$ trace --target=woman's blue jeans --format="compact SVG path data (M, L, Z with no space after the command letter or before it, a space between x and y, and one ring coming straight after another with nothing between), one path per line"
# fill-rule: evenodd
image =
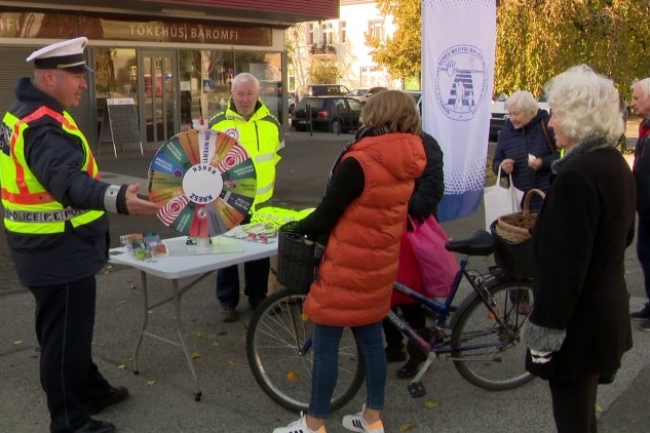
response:
M340 327L315 324L313 338L314 361L312 376L312 388L309 409L309 414L314 417L324 419L328 418L330 413L330 404L337 380L339 344L344 328ZM364 360L367 394L366 407L377 410L382 410L384 406L384 399L387 371L387 363L383 343L383 334L381 321L372 324L352 328L352 330Z

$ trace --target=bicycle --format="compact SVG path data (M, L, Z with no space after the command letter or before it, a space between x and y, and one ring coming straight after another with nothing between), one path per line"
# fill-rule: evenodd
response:
M426 308L436 321L424 339L400 317L391 310L389 317L409 340L428 356L426 360L407 388L414 399L427 394L421 380L435 359L452 360L459 374L472 385L491 391L508 390L524 385L535 378L524 369L525 346L519 345L521 328L528 317L534 301L531 280L516 281L508 278L500 268L492 265L485 274L468 269L469 257L490 255L494 250L494 240L490 232L478 231L469 237L448 242L447 249L462 255L451 291L443 302L432 299L396 282L393 288L416 300ZM313 356L310 350L312 324L301 309L306 295L285 290L271 296L260 305L252 317L247 333L247 358L256 382L268 396L282 407L295 412L306 411L309 405ZM355 396L362 384L364 377L363 361L350 330L346 328L339 350L338 380L331 404L332 411L341 408ZM473 290L458 307L452 305L464 278Z

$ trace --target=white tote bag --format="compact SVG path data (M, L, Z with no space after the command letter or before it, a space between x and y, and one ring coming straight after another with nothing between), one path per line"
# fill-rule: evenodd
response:
M503 215L522 211L520 204L523 196L524 192L515 188L512 181L512 176L509 174L509 188L502 187L500 183L501 177L501 166L500 164L495 185L484 189L484 202L486 230L490 232L490 226L494 220Z

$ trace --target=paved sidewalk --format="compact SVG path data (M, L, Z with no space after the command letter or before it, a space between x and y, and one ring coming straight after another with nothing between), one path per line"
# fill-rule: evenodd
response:
M271 401L255 383L246 361L245 336L250 312L243 307L241 320L232 324L221 323L214 293L214 278L208 278L184 296L182 303L184 334L189 347L198 356L192 361L198 373L203 395L202 401L194 402L192 378L180 349L152 339L145 339L140 358L140 375L133 375L132 364L133 350L144 313L139 271L114 265L98 276L97 319L93 351L100 369L112 383L129 387L132 397L121 405L108 409L98 417L116 423L120 432L147 433L172 432L236 432L247 433L268 432L297 418ZM545 433L554 431L547 385L540 379L513 391L494 393L481 390L469 384L456 372L452 362L436 361L424 381L428 393L426 397L414 400L407 394L406 383L393 378L398 365L390 365L385 419L388 432L431 433ZM48 431L47 411L38 378L38 347L33 330L34 304L31 294L4 280L0 298L0 433L44 433ZM650 387L650 334L634 329L634 348L626 355L615 383L599 389L599 431L609 433L647 433L650 429L648 394ZM326 135L316 138L295 134L288 137L284 176L291 176L292 183L279 191L290 191L309 184L310 192L303 195L318 200L323 184L311 181L327 172L336 153L351 136ZM147 159L129 154L109 163L111 155L100 160L100 167L111 167L101 174L114 183L138 181L145 186ZM165 236L174 234L154 219L142 219L113 216L113 238L136 229L155 229ZM643 305L641 274L632 246L626 256L627 278L633 310ZM174 311L166 306L149 314L153 331L173 337ZM449 235L457 238L483 225L480 211L470 217L444 224ZM362 389L352 403L331 416L328 432L344 433L339 421L344 414L359 411L366 391ZM169 282L154 278L150 284L150 297L161 299L169 294ZM488 263L475 259L474 266L483 267Z

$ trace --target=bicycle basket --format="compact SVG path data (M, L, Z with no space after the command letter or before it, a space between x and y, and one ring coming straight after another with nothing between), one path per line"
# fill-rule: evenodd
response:
M529 207L532 194L538 194L544 199L545 195L540 189L532 189L527 192L524 200L523 211L509 214L503 215L497 219L496 230L497 235L503 239L513 243L523 242L530 238L530 231L536 222L537 213L530 213Z
M315 256L317 243L308 240L302 237L297 238L291 236L280 229L278 236L278 255L277 278L278 282L293 292L302 293L307 293L311 284L314 280L316 275L317 265Z
M495 245L494 254L495 262L509 278L519 281L532 278L534 268L533 245L531 236L525 240L514 243L503 237L499 233L497 229L498 222L494 221L490 226L492 234L495 240Z

